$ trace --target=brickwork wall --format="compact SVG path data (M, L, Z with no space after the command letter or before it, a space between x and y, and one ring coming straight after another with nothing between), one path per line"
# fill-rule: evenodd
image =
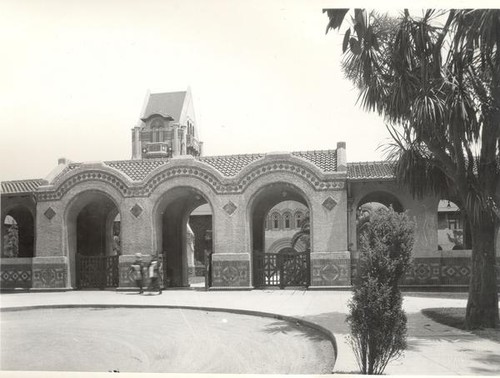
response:
M469 284L471 271L471 259L470 255L471 251L455 251L457 256L452 256L449 254L439 254L443 251L438 251L434 257L414 258L411 267L402 280L401 285L405 286L412 287L418 290L418 287L440 287L444 288L453 286L466 288ZM357 276L359 260L352 258L351 264L353 275L353 281ZM497 271L497 282L500 287L500 268ZM497 258L497 265L500 266L500 258Z
M348 250L350 242L352 252L356 249L356 227L355 210L364 196L374 191L386 191L394 194L416 222L415 267L406 279L408 283L417 285L430 284L443 285L462 284L468 280L467 257L448 256L436 258L437 240L437 198L429 197L423 200L414 200L411 195L390 182L352 183L348 207L345 173L320 174L311 164L285 154L276 154L257 161L241 171L237 178L224 177L216 170L201 162L185 157L174 159L150 172L142 181L132 181L123 174L101 164L84 164L64 174L49 186L37 193L36 218L36 249L32 264L32 286L36 288L73 288L75 284L75 219L80 210L85 206L88 193L99 193L110 199L120 214L121 228L120 286L126 287L131 285L125 272L134 253L155 254L162 251L162 217L159 205L170 190L181 187L199 192L212 207L213 250L212 281L214 287L229 288L247 288L253 285L252 257L253 249L252 218L255 212L254 205L263 198L259 195L269 187L281 185L299 194L308 206L311 216L311 286L322 287L349 285L356 262L350 260Z

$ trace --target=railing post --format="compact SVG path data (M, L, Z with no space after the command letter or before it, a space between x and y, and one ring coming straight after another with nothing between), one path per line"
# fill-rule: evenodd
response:
M276 256L277 264L279 268L280 276L280 284L279 282L280 289L284 289L286 280L285 273L284 254L277 254Z

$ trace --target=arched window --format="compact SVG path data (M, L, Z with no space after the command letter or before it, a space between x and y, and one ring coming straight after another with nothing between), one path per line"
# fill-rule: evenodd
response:
M277 213L273 213L272 218L272 228L273 230L277 230L281 227L279 227L280 219L280 215Z
M303 216L302 212L297 212L295 215L295 228L299 228L301 227L302 219L303 221Z
M151 141L154 143L161 142L160 134L160 130L163 128L164 124L163 120L160 118L156 118L154 119L153 119L150 125L151 129Z
M284 228L286 229L290 229L291 227L291 217L290 213L285 213L284 216Z

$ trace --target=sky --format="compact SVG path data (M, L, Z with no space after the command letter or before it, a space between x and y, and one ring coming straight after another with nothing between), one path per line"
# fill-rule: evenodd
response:
M131 158L131 128L137 124L147 90L153 93L185 90L188 86L192 89L199 135L204 144L204 155L218 155L288 151L335 149L338 141L346 141L348 162L382 160L384 152L378 147L389 139L383 120L378 115L365 112L356 103L358 92L343 76L340 68L342 35L337 32L325 33L327 18L321 8L337 5L314 0L257 0L253 1L223 0L98 0L81 1L69 0L1 0L0 5L0 43L3 51L0 65L0 180L44 178L56 167L58 158L64 157L76 162L89 161L124 160Z

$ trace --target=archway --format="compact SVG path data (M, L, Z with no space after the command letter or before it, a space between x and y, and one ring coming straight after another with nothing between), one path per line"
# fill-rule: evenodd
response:
M119 251L116 247L116 240L115 236L120 234L120 225L116 221L119 217L119 210L117 204L110 196L103 192L94 190L90 190L77 195L69 206L66 215L68 256L70 260L70 282L73 287L82 288L101 288L118 286L118 259Z
M472 248L472 243L469 223L465 214L461 209L461 207L456 203L447 199L442 199L439 201L437 210L438 216L438 250L448 251L470 249Z
M268 253L276 253L286 247L292 247L292 239L301 229L302 223L308 212L307 206L297 201L285 199L274 206L269 210L265 220L265 228L264 251ZM305 251L305 246L303 240L299 240L293 247L299 251Z
M301 224L310 208L305 195L294 185L287 183L274 183L260 189L251 201L250 206L251 246L253 261L253 282L255 287L276 286L309 286L309 257L310 247L301 252L295 249L292 241L296 235L302 231L296 222L298 218ZM275 254L276 242L280 239L281 248ZM285 271L293 265L294 277L288 275L293 270ZM276 239L269 238L271 233L277 233ZM290 242L283 243L284 238L289 238ZM286 253L280 253L286 245ZM305 232L309 238L310 229ZM297 213L297 217L292 216Z
M210 266L210 261L205 261L209 258L208 254L210 251L205 252L207 248L207 240L210 245L211 240L212 222L212 213L211 208L207 202L190 212L187 230L186 250L188 258L189 283L190 287L201 287L209 283L205 281L207 280Z
M212 240L206 241L207 235L211 235L212 225L212 209L211 205L203 194L195 188L186 186L174 188L166 192L159 200L155 211L156 237L157 249L162 253L164 264L164 285L170 287L185 287L210 285L208 281L210 274L210 255L212 248Z
M391 193L382 191L375 191L377 192L372 192L364 196L358 203L356 210L356 236L357 246L359 250L359 238L364 226L372 214L382 209L388 210L390 208L399 213L403 212L404 208L398 198Z
M34 250L35 234L34 219L30 210L23 206L16 206L9 210L2 222L2 257L10 257L29 258L34 257Z

